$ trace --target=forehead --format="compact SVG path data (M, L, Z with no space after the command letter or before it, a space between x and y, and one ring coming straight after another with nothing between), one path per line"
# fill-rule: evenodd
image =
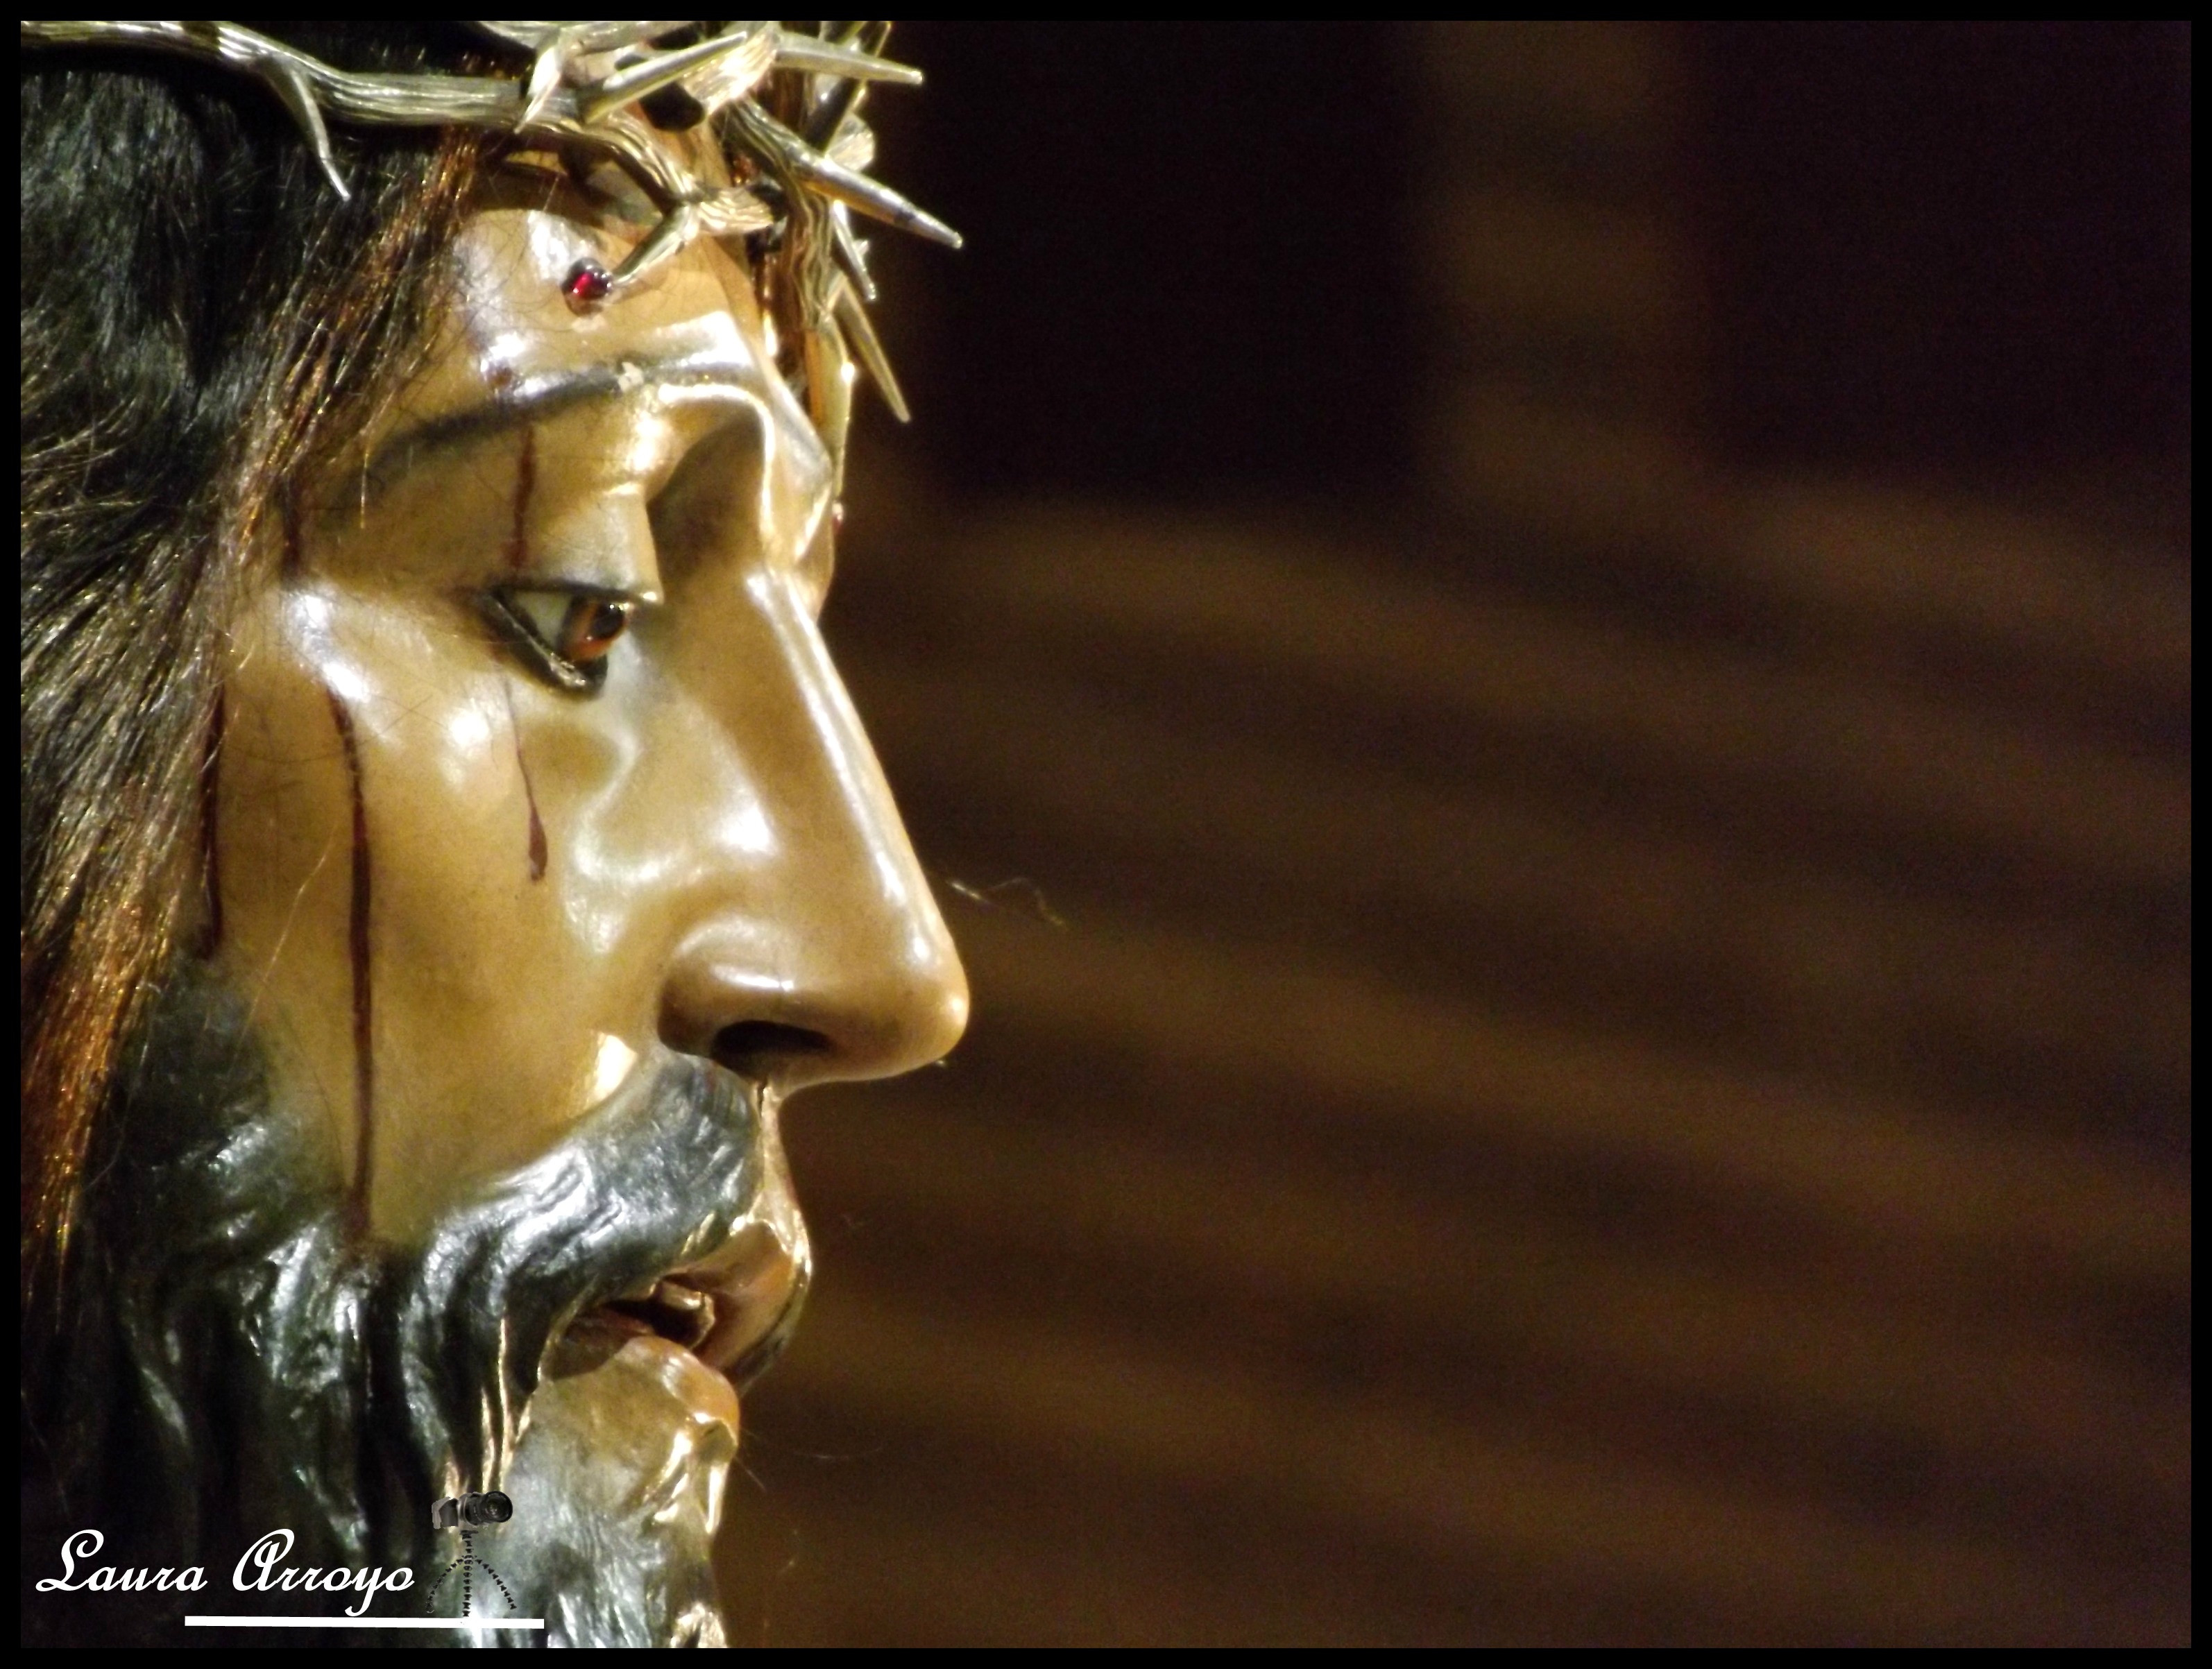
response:
M372 445L398 428L416 433L458 423L550 388L622 387L632 379L687 366L711 367L718 378L743 382L803 428L805 419L765 351L757 299L747 271L711 240L698 240L636 288L599 309L579 313L566 300L562 285L581 260L616 268L635 242L637 229L611 218L588 218L552 209L497 206L473 213L456 237L446 306L428 360L367 438Z

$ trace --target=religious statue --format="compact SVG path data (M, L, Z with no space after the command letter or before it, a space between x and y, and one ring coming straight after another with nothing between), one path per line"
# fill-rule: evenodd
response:
M874 179L864 97L916 74L884 56L888 25L632 22L420 24L27 23L22 24L23 1635L27 1642L245 1643L220 1614L340 1619L313 1640L343 1643L719 1642L709 1557L744 1388L784 1345L808 1282L809 1253L777 1132L781 1103L810 1083L896 1073L942 1057L966 1019L960 964L816 624L830 580L850 405L863 379L903 414L870 316L866 222L957 240ZM542 1618L542 1632L457 1630L470 1619ZM355 1630L346 1618L416 1618L412 1635Z

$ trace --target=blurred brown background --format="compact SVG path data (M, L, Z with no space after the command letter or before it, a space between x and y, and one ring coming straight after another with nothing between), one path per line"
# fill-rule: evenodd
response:
M887 246L886 325L920 421L865 428L831 634L969 962L976 1017L945 1069L799 1102L787 1129L820 1276L798 1344L749 1404L725 1570L736 1637L776 1643L2183 1641L2190 1636L2190 37L2186 26L911 26L895 42L933 84L875 101L889 174L970 234L963 255Z

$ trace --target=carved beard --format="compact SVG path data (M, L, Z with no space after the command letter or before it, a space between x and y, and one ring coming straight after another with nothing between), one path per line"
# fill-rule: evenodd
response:
M605 1386L608 1354L561 1342L572 1320L724 1242L751 1211L781 1154L757 1091L708 1062L674 1056L633 1080L541 1160L494 1180L408 1250L361 1243L335 1180L314 1177L296 1116L276 1106L241 1002L193 966L171 981L143 1032L93 1162L64 1314L24 1398L24 1635L182 1643L184 1611L315 1609L300 1594L230 1598L231 1569L251 1542L281 1526L299 1537L288 1566L409 1567L416 1586L377 1601L382 1614L424 1614L429 1584L460 1549L429 1525L434 1499L472 1490L506 1489L516 1517L475 1539L525 1616L544 1616L549 1642L583 1644L721 1643L708 1555L732 1445L726 1435L650 1464L623 1453L620 1399L652 1391ZM60 1538L85 1526L105 1532L100 1563L206 1568L207 1594L32 1593L28 1577L58 1572ZM434 1609L459 1613L452 1581Z

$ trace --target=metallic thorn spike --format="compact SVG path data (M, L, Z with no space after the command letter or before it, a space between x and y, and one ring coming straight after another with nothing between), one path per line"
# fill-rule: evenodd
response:
M702 229L702 213L697 203L685 203L666 215L611 275L611 290L616 295L635 287L647 274L679 252Z
M731 102L750 95L773 66L775 34L764 27L750 35L746 47L719 59L703 70L695 70L683 77L681 84L710 117Z
M350 201L350 193L337 167L332 145L307 76L296 65L281 59L265 60L259 67L262 78L275 90L304 133L320 167L342 200Z
M617 294L632 288L701 235L732 236L763 230L774 223L774 215L756 195L744 187L729 187L709 197L684 203L667 214L611 276L611 289Z
M866 96L869 83L857 79L842 79L817 107L809 120L805 136L806 142L818 150L826 150L849 116L854 116ZM892 28L889 21L854 23L838 44L850 44L872 55L880 56Z
M347 196L325 123L334 121L391 127L463 126L571 149L621 167L664 209L663 217L612 276L594 270L591 303L638 283L698 236L738 237L791 218L776 283L793 282L811 389L819 422L842 455L846 398L856 369L866 371L901 422L910 416L864 306L876 293L849 215L854 210L957 248L958 234L865 173L873 141L855 114L871 82L919 82L918 73L880 58L890 26L879 22L821 26L824 38L785 33L772 22L700 26L671 21L477 23L485 35L531 57L521 75L368 74L345 71L240 25L213 21L20 21L23 46L112 46L168 52L262 81L285 105L336 191ZM712 132L760 165L762 176L716 190L659 135L635 102L674 82L714 118ZM751 96L773 66L799 77L804 138L769 116ZM691 46L656 52L651 43L695 27L723 32Z
M865 97L868 83L855 80L845 80L839 82L810 117L805 136L806 143L817 149L825 149Z
M517 21L478 21L476 27L497 39L537 53L550 50L556 42L567 44L573 51L585 52L610 51L648 41L686 25L679 21L604 21L568 23Z
M959 234L890 189L842 167L804 143L787 128L750 104L734 106L738 134L764 160L825 196L848 203L858 211L957 250L963 242Z
M835 249L841 264L865 301L872 304L878 299L877 288L866 264L866 246L852 233L848 206L842 203L832 203L830 217Z
M533 65L532 76L526 88L525 106L519 120L521 125L529 126L542 118L552 97L560 88L565 74L566 64L562 54L558 50L550 49L539 53Z
M576 57L586 48L580 39L580 25L557 29L539 45L526 90L523 112L519 120L523 126L542 119L556 94L559 92Z
M906 86L921 86L924 78L919 70L851 48L807 37L785 33L780 35L776 52L776 67L866 81L882 81Z
M773 26L755 24L743 26L696 46L661 54L621 70L578 93L578 118L588 125L611 110L635 101L751 45L757 33Z
M861 302L846 282L838 282L833 308L854 352L894 417L902 425L911 421L911 414L884 351Z
M380 125L421 126L453 124L512 130L521 104L521 88L515 83L472 76L441 75L367 75L342 71L242 26L219 22L142 21L81 22L19 21L20 39L29 46L119 46L175 53L270 82L274 64L287 64L306 80L319 111L345 120Z

